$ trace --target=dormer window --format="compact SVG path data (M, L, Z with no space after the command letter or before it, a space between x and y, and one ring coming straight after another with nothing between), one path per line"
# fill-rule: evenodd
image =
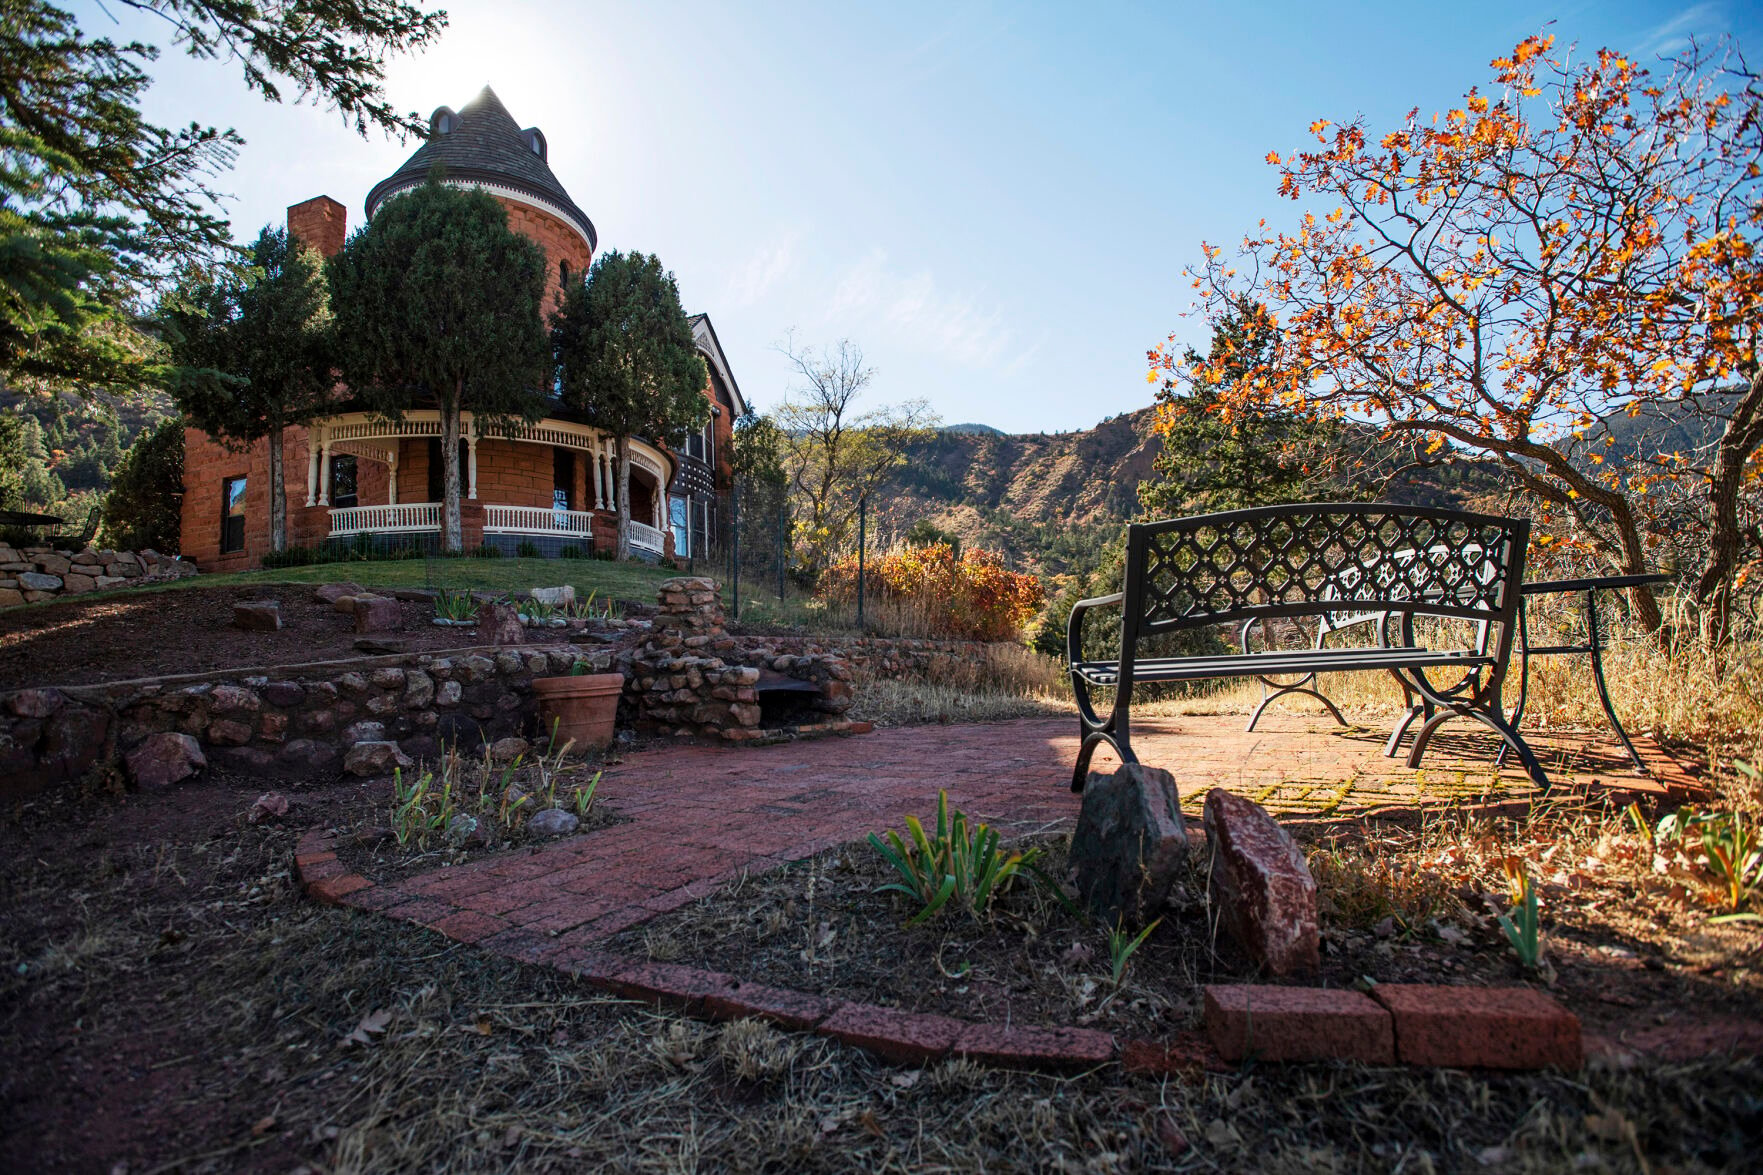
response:
M457 114L448 107L443 106L436 109L431 116L430 124L431 136L439 136L451 133L456 127L458 118Z
M546 140L542 132L537 127L531 127L521 130L520 134L530 150L542 160L548 160Z

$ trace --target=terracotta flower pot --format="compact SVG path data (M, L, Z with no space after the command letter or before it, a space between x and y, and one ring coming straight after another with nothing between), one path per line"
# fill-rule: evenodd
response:
M612 742L617 708L624 684L623 674L610 673L534 678L531 684L538 701L542 737L551 737L554 721L556 746L573 739L577 750L603 748Z

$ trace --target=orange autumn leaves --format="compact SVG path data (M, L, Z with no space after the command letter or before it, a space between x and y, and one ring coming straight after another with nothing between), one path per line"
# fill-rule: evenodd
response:
M1612 567L1643 561L1646 478L1696 473L1659 467L1632 486L1614 465L1572 461L1565 453L1612 411L1679 401L1714 387L1756 378L1763 289L1756 245L1763 222L1759 182L1763 98L1757 79L1713 50L1697 48L1655 76L1610 50L1581 60L1534 36L1492 63L1496 91L1470 89L1460 105L1426 118L1415 109L1396 127L1372 136L1361 123L1312 122L1315 147L1284 157L1270 152L1282 195L1312 204L1286 232L1259 227L1230 255L1210 243L1189 274L1210 322L1246 298L1263 306L1278 324L1279 346L1252 369L1227 371L1233 357L1213 355L1194 369L1174 337L1151 353L1152 379L1227 385L1220 406L1272 405L1376 421L1389 433L1452 441L1493 456L1545 502L1554 502Z

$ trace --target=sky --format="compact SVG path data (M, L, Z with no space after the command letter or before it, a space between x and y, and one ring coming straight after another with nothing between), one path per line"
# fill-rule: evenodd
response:
M1168 337L1203 342L1183 267L1199 259L1201 242L1233 243L1265 217L1278 228L1302 211L1279 196L1266 153L1302 146L1314 118L1392 126L1412 107L1440 111L1491 76L1487 62L1543 28L1586 52L1605 45L1647 59L1725 32L1763 54L1763 10L1737 0L1686 5L1639 3L1312 4L744 3L452 0L449 29L429 52L390 63L386 92L400 110L457 109L490 84L519 124L544 130L553 172L597 226L600 248L654 252L675 273L687 311L709 313L748 404L764 411L793 386L783 346L820 347L850 338L875 372L865 404L924 399L945 423L978 422L1011 432L1072 431L1152 402L1145 353ZM245 90L236 63L191 60L166 42L163 23L119 4L69 3L87 34L160 43L147 115L168 126L197 121L236 128L248 142L221 185L239 239L284 220L286 206L323 193L343 202L357 228L367 191L417 148L376 133L362 140L334 112L309 104L269 105Z

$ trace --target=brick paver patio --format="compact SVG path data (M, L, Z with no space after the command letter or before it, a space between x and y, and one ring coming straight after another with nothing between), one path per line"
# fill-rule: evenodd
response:
M755 748L677 746L635 752L605 774L600 795L632 821L516 854L508 854L333 896L512 954L534 958L583 947L710 893L744 871L765 870L932 812L938 788L948 789L951 804L1016 834L1070 824L1081 803L1066 787L1076 748L1075 722L1062 718L883 730L869 735ZM1533 790L1519 769L1493 770L1494 740L1469 733L1439 736L1420 772L1380 755L1385 730L1337 727L1325 717L1268 714L1258 732L1245 734L1240 714L1148 719L1134 724L1142 760L1175 774L1187 808L1196 815L1208 789L1218 785L1250 796L1291 820L1477 799L1521 799ZM1580 736L1537 735L1531 740L1558 786L1593 782L1646 790L1659 786L1627 771L1615 747ZM1684 779L1676 763L1652 753L1661 777Z

